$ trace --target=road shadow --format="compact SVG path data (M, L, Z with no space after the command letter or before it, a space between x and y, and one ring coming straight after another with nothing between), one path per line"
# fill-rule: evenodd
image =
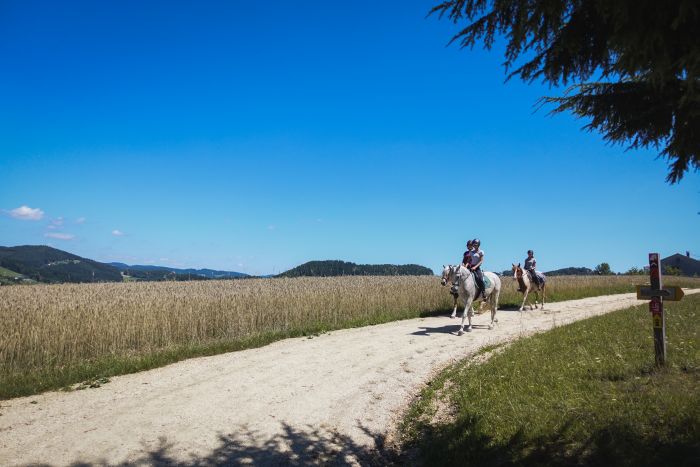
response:
M411 335L422 336L430 336L433 334L444 334L457 335L460 328L461 318L458 319L457 324L441 326L437 327L419 327L419 330L412 332ZM472 327L475 330L480 330L482 329L489 330L488 324L473 324Z
M191 455L183 461L182 447L170 443L165 439L161 438L157 447L145 453L135 460L118 464L108 464L123 467L139 467L143 466L172 467L259 466L298 466L315 465L338 466L363 465L397 465L401 463L396 450L386 447L386 439L383 434L373 433L365 428L360 428L374 440L374 447L359 445L346 435L312 428L302 430L283 424L283 432L261 444L259 438L253 433L238 432L229 434L219 434L217 447L203 456ZM109 465L105 462L87 463L73 463L70 467L85 467L97 465Z
M423 326L418 328L419 330L412 332L411 335L424 336L429 336L432 334L455 334L458 332L460 325L458 324L454 324L452 325L448 325L436 327L431 327Z

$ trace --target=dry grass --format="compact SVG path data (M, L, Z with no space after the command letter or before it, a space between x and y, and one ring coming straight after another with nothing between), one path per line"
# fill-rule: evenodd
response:
M195 282L149 282L16 286L0 287L0 398L32 393L98 376L106 376L149 368L196 355L202 355L261 345L276 339L348 327L379 323L445 311L451 308L451 298L436 277L426 276L404 277L360 277L265 279ZM554 300L632 291L633 285L644 281L644 277L557 277L550 280L550 297ZM511 279L506 277L501 300L504 304L519 304L519 296ZM687 279L678 285L700 286L700 280Z

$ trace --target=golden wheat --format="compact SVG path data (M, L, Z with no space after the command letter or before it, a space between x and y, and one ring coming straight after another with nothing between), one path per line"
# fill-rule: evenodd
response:
M267 332L285 332L309 326L336 328L344 323L369 321L380 315L394 315L398 318L414 316L421 312L447 308L449 297L436 277L365 277L266 279L196 282L156 282L17 286L0 288L0 320L2 327L0 338L0 372L49 366L63 366L105 355L143 353L178 345L203 343L218 340L233 340Z
M43 368L59 369L106 356L146 355L167 348L249 338L268 333L290 334L311 329L335 329L346 326L414 317L421 313L451 309L452 299L434 276L356 277L269 279L193 282L146 282L18 286L0 287L0 374L34 371ZM631 276L608 276L604 277L558 277L550 279L548 286L550 299L557 300L633 290L633 284L643 283L646 278ZM501 304L519 304L521 299L511 278L505 278ZM699 287L700 280L684 279L681 285Z

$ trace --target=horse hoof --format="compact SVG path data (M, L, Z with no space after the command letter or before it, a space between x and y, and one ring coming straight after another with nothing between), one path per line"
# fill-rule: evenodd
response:
M464 331L460 329L458 332L458 335L461 336L464 334Z
M466 332L472 332L472 326L470 326L466 328Z
M489 324L488 329L491 330L495 327L494 326L493 324Z
M500 321L496 318L493 319L494 323L498 323Z
M520 312L524 311L524 308L520 308L519 310Z

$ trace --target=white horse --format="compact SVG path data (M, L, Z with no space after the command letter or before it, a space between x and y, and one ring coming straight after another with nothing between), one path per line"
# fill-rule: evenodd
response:
M448 284L454 284L456 280L456 266L448 265L443 265L443 270L441 280L441 285L444 286ZM457 292L456 284L451 287L450 293L453 297L454 301L453 310L450 316L451 320L455 318L458 310L458 299L459 295ZM477 314L482 314L481 308L485 302L481 301L478 311L477 309L476 311L472 305L472 310Z
M519 287L519 291L525 295L519 311L523 311L526 303L527 298L530 292L535 293L535 309L537 308L539 293L542 292L542 298L541 309L544 309L546 290L546 283L544 279L540 285L531 280L529 274L524 271L518 262L518 265L512 264L512 270L514 274L514 278L517 282ZM531 302L529 302L530 310L534 309Z
M460 265L458 266L449 266L454 271L457 283L457 293L464 303L465 309L463 314L460 328L458 334L462 336L466 329L464 328L465 318L468 318L468 326L466 330L468 332L472 331L472 320L473 312L471 306L474 301L478 291L472 271ZM494 323L498 322L496 315L501 288L501 282L499 277L495 274L491 272L483 272L484 276L489 279L490 285L485 289L486 300L491 309L491 321L489 325L489 329L493 329Z

